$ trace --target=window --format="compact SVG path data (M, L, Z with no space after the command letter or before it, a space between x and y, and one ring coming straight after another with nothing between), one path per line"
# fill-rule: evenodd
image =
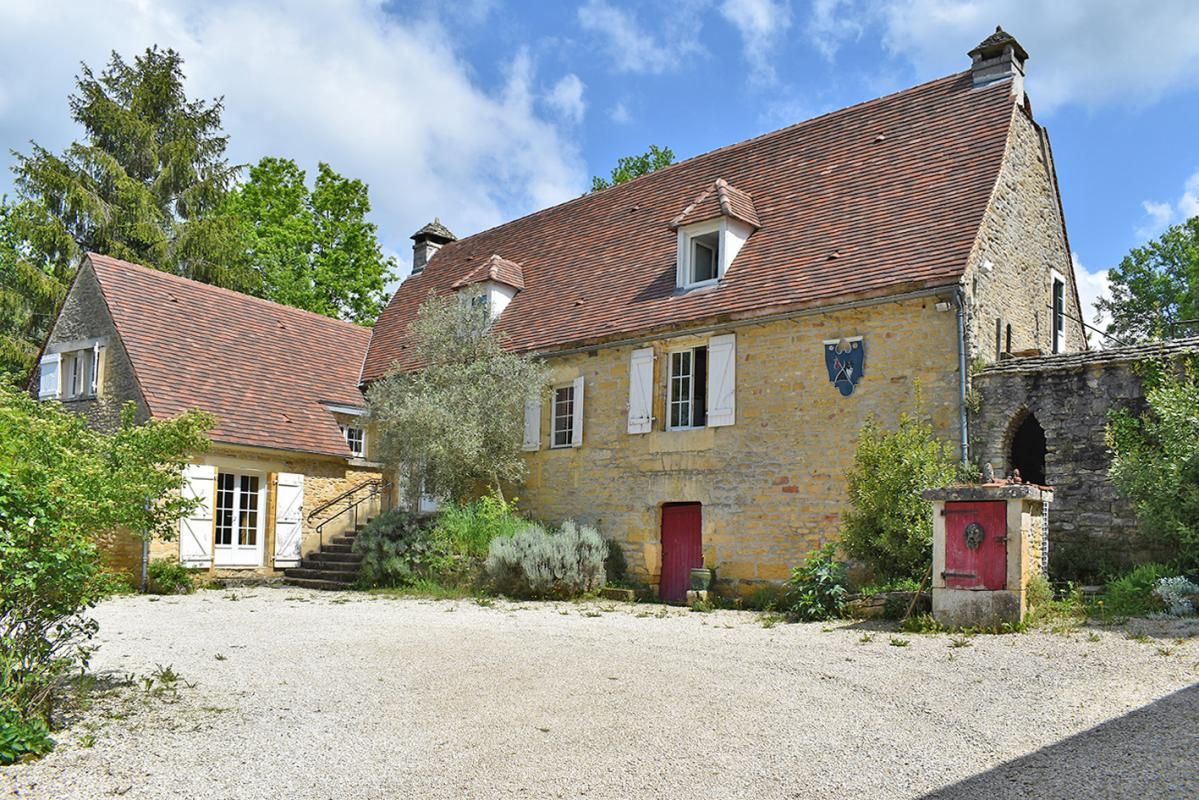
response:
M258 476L242 475L222 472L218 474L215 528L216 543L217 547L256 548L258 544L260 480Z
M90 398L96 394L96 385L99 362L99 348L95 347L60 353L61 387L62 399L67 400Z
M1052 282L1052 353L1061 353L1064 349L1065 310L1064 305L1064 289L1065 283L1062 277L1054 272Z
M574 438L574 412L575 400L574 389L573 385L556 388L554 391L552 409L552 433L551 446L555 448L572 446Z
M353 456L360 458L365 457L365 434L362 428L344 425L343 424L340 428L348 448Z
M704 427L707 422L708 348L704 346L670 353L670 372L668 380L668 430L677 430Z
M688 278L688 284L699 284L714 281L718 277L719 232L712 232L691 238L690 270Z

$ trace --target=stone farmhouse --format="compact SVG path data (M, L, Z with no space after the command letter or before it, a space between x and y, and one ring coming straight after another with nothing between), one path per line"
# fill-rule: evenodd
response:
M417 368L407 340L409 324L430 292L480 298L509 347L545 357L554 378L550 398L525 408L528 481L516 490L529 513L542 519L587 521L624 547L631 576L679 600L691 567L707 562L740 588L782 579L811 549L836 536L856 433L870 416L890 425L919 398L938 433L970 455L968 411L972 370L1012 355L1068 353L1087 349L1049 141L1024 90L1025 50L999 29L972 51L968 70L714 151L459 240L437 221L414 234L414 267L371 332L91 254L85 261L48 343L40 390L110 425L114 407L133 398L146 418L200 406L218 415L213 452L190 469L190 489L208 505L182 526L180 544L154 546L197 566L270 572L294 565L320 546L318 508L340 494L382 482L361 418L363 388L395 369Z

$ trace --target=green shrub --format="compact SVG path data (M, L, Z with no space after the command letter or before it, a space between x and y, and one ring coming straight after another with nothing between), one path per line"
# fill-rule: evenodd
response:
M147 568L148 580L148 589L150 593L167 595L191 593L195 589L191 573L183 564L172 558L164 558L151 561Z
M428 523L417 515L402 509L392 509L381 514L365 526L354 541L353 551L362 556L359 579L362 584L373 587L394 587L410 585L422 579L435 579L447 571L453 561L447 543L433 535L433 530Z
M1163 602L1153 593L1158 581L1162 578L1176 575L1177 571L1165 565L1153 563L1148 563L1137 566L1122 576L1108 582L1103 598L1104 610L1107 614L1125 617L1143 616L1163 610Z
M529 525L511 537L493 539L485 565L486 573L496 590L508 596L533 599L572 597L599 590L605 583L605 559L608 554L608 544L594 528L568 521L555 533L536 525Z
M494 538L511 536L528 523L516 513L515 501L506 501L497 495L491 494L470 503L446 505L438 515L435 528L434 536L444 541L455 554L472 558L483 559L488 555L490 543Z
M55 744L44 721L36 717L25 719L13 708L0 708L0 765L9 765L30 756L41 756L51 751Z
M1149 365L1144 376L1148 409L1138 417L1125 409L1111 412L1107 429L1107 441L1114 453L1109 473L1113 483L1133 504L1141 531L1152 543L1166 546L1189 568L1199 567L1199 434L1199 365L1192 362L1175 369L1166 364Z
M884 431L873 418L867 420L859 434L852 466L847 474L849 507L842 516L841 544L847 555L868 565L878 580L910 578L917 580L923 578L931 563L932 505L920 496L924 490L950 483L958 473L955 450L952 446L935 438L930 424L903 413L896 431Z
M847 571L845 565L836 560L836 545L830 543L812 552L801 566L795 567L778 604L778 609L792 618L807 621L821 621L841 616L844 609L847 590Z

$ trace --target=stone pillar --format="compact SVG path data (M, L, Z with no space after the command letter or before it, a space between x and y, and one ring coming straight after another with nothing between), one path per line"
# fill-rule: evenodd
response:
M933 501L933 569L932 592L933 614L940 623L949 627L992 626L1023 621L1027 609L1026 590L1030 578L1042 574L1044 540L1042 518L1046 504L1052 501L1052 489L1028 484L995 483L982 485L960 485L925 491L924 497Z

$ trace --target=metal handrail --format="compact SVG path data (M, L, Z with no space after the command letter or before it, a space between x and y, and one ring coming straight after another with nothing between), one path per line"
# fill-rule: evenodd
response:
M311 511L306 518L310 523L314 517L336 504L348 498L362 489L381 484L384 482L379 478L372 478L355 485L337 496Z
M380 479L373 479L363 482L350 489L314 510L307 516L310 523L314 516L324 511L343 500L347 502L346 506L321 522L316 527L320 547L323 548L323 533L326 526L346 514L353 512L352 527L356 529L358 525L358 509L364 503L382 495L392 485ZM369 489L368 493L357 500L351 499L355 494L364 489Z

